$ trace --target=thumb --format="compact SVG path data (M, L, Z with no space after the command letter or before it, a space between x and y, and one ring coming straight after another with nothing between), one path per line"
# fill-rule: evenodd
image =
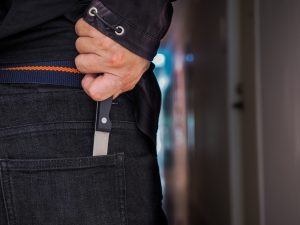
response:
M102 75L92 74L86 74L82 80L81 84L84 90L93 100L98 101L102 101L112 96L115 98L121 93L122 82L119 76L107 73L106 73Z

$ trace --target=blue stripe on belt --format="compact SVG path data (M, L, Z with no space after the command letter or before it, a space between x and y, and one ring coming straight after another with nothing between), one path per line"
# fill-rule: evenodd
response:
M83 76L76 68L74 61L49 61L45 62L24 63L10 64L0 64L0 83L34 83L47 84L67 86L74 87L82 88L81 83Z

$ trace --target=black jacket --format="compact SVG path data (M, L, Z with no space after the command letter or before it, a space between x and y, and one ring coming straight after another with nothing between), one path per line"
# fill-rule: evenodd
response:
M17 62L32 61L44 59L65 59L74 58L77 54L74 44L76 37L74 30L74 23L83 15L86 21L119 43L133 52L151 61L155 55L159 45L160 41L168 29L170 24L173 10L171 0L68 0L0 0L0 62ZM98 10L98 15L103 18L103 22L95 17L89 17L88 10L94 5ZM124 34L120 36L116 35L114 30L109 28L104 22L114 27L120 26L124 27Z
M77 37L74 30L74 24L81 16L90 24L100 31L131 51L151 61L157 52L160 42L168 29L170 24L173 10L171 0L60 0L0 0L0 76L1 74L1 65L29 62L39 62L63 60L73 60L78 53L75 48L75 41ZM157 81L153 75L154 66L152 63L150 68L144 75L134 90L128 94L137 103L136 115L138 127L155 142L156 138L157 124L160 105L160 93ZM28 74L27 83L32 81ZM95 7L96 9L91 11L91 7ZM98 15L94 15L95 11Z
M173 9L169 0L100 0L93 0L85 12L84 19L90 24L95 27L108 36L124 46L133 52L151 61L155 55L160 43L160 41L166 33L170 25ZM93 6L95 10L101 18L93 15Z

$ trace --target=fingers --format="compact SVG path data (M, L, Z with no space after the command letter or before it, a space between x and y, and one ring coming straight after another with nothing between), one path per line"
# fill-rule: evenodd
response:
M79 19L75 26L75 31L79 37L76 41L76 48L79 54L75 59L75 63L78 70L86 75L84 77L82 81L82 86L87 94L93 99L97 101L100 101L112 96L115 98L120 94L126 91L133 89L150 64L150 62L130 51L115 41L104 35L82 19ZM104 73L103 77L94 74Z
M79 54L75 59L75 63L78 70L82 73L87 73L85 74L92 73L103 73L106 71L103 71L103 67L100 62L101 62L101 59L98 55L94 54Z
M86 90L89 90L91 85L95 79L100 75L97 74L86 74L82 80L81 82L83 89L87 92Z
M78 20L75 25L75 31L78 36L85 37L99 37L99 31L97 30L86 22L82 19L82 18ZM100 34L101 36L101 33Z
M122 84L121 80L118 76L110 74L98 75L100 76L93 74L86 74L82 80L81 84L84 90L93 100L98 101L102 101L112 96L115 98L122 92L121 87L122 89Z
M112 56L109 53L99 50L99 54L92 53L80 54L75 58L75 63L78 70L82 73L105 73L105 72L113 74L120 74L120 70L119 72L120 65L122 61L119 56L119 54L116 54ZM124 68L123 70L125 71L125 66L123 66ZM125 72L121 73L121 74L125 74ZM88 52L88 50L85 51ZM94 47L89 47L92 48Z
M104 50L103 46L101 46L101 44L98 39L87 37L80 37L76 39L75 46L77 50L80 54L86 54L90 53L92 54L96 54L100 56L101 56L103 50Z

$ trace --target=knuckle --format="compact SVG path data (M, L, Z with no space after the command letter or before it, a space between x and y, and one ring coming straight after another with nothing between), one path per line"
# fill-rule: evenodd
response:
M130 91L134 89L135 85L131 84L127 86L125 90L124 88L124 91Z
M76 39L75 44L76 49L79 50L81 46L81 38L80 37Z
M135 85L131 85L129 88L130 91L134 89L135 87Z
M104 43L102 39L100 38L96 38L94 39L95 43L95 46L99 47L103 47Z
M134 76L132 75L136 76L137 72L137 70L134 66L130 66L127 68L126 75L129 76Z
M81 26L82 22L80 18L75 24L75 31L77 35L80 35Z
M88 86L86 81L86 77L85 75L81 81L81 83L82 87L87 94L89 94L89 91Z
M116 42L112 40L109 36L104 36L106 35L101 34L101 36L98 36L99 41L103 50L105 50L110 54L111 54L116 51Z
M96 86L92 85L89 89L89 94L91 98L98 101L102 101L104 100L101 94L97 88Z
M75 59L75 63L76 67L80 72L84 73L86 72L86 68L85 61L82 55L78 55Z
M79 35L78 26L78 20L75 25L75 32L78 36Z
M112 66L114 67L118 67L122 65L123 63L123 58L120 53L115 53L111 55L110 60L111 61L109 61Z
M81 65L81 61L80 57L81 59L80 55L79 55L75 57L75 64L78 70L79 69Z
M98 94L93 92L90 92L90 96L93 100L98 101L102 101L102 100Z
M102 49L106 50L110 50L111 48L111 46L109 42L106 38L100 38L98 39L99 47L100 45Z

